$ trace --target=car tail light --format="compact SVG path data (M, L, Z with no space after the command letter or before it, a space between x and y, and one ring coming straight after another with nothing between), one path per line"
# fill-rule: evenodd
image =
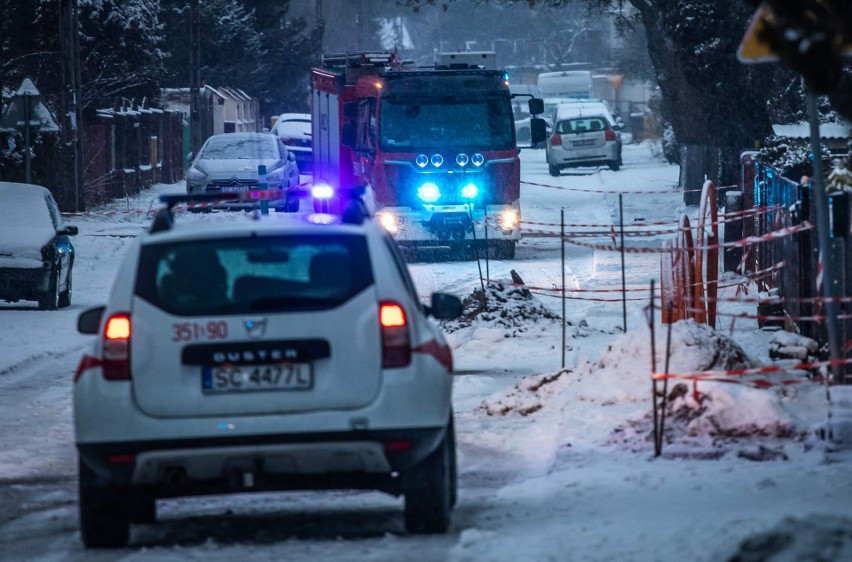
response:
M380 320L382 344L382 368L399 368L407 366L411 360L411 341L409 328L404 310L399 304L391 302L385 302L380 304Z
M103 362L102 366L104 378L108 380L131 380L130 363L131 321L128 313L120 313L112 316L107 321L104 333L103 348Z
M560 134L556 133L554 133L551 138L550 143L553 146L561 146L562 142L562 140Z
M618 139L614 130L610 128L606 128L605 131L605 140L608 141L615 141Z

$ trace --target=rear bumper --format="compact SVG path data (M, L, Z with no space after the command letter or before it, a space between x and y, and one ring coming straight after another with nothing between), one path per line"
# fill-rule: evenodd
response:
M262 490L360 488L382 490L395 493L396 474L414 466L435 449L444 435L446 427L433 428L246 436L235 438L197 439L78 444L77 448L83 462L93 470L104 484L147 487L158 497L210 494L237 489Z
M6 300L15 301L23 299L28 300L35 300L47 290L50 279L51 270L45 266L41 268L0 268L0 300Z
M614 142L601 148L566 150L561 147L548 147L548 157L551 164L560 165L589 162L590 163L618 161L619 157L619 145Z
M405 245L444 245L451 242L492 241L502 240L515 241L520 240L520 208L517 202L512 204L500 205L488 205L486 209L474 208L472 213L468 205L433 205L420 210L409 207L384 207L376 213L380 223L391 233L398 243Z

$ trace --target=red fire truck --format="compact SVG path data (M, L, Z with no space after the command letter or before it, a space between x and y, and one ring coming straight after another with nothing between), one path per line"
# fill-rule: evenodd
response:
M462 52L437 54L435 67L412 67L388 53L365 53L324 56L321 67L313 68L311 82L314 171L314 199L338 199L345 193L362 190L365 205L401 245L447 247L458 253L473 245L489 246L497 258L514 258L515 246L520 237L520 168L507 75L496 68L493 52ZM536 119L533 143L544 141L544 121ZM542 113L541 100L530 101L531 114Z

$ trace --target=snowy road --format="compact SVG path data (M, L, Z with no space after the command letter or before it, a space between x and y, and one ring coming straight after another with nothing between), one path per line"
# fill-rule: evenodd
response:
M528 376L553 373L560 368L560 322L534 317L517 331L486 322L450 334L458 371L454 401L459 445L460 499L449 535L407 536L402 525L402 500L375 493L350 492L265 494L160 501L157 524L133 526L130 547L112 552L84 551L77 528L76 467L69 389L85 338L75 331L78 313L104 301L125 246L148 222L144 215L156 193L183 190L181 186L163 186L99 213L69 220L79 226L73 306L57 312L39 312L30 303L0 304L0 559L5 560L602 560L716 560L730 557L744 537L769 529L787 517L817 520L850 516L852 477L845 463L826 463L818 448L806 450L806 432L825 417L824 391L805 385L782 393L706 387L737 428L757 428L740 440L713 439L703 426L692 424L676 453L654 462L647 434L650 405L649 354L641 300L628 302L628 336L621 335L622 303L568 300L570 372L542 381ZM612 224L617 217L617 192L662 191L667 193L625 195L625 223L676 219L683 196L675 191L678 169L661 162L650 144L626 146L622 171L576 170L557 179L549 176L542 151L522 152L524 181L590 191L571 191L525 184L521 189L524 221L558 224L561 207L571 224ZM558 239L531 235L520 242L516 261L490 261L488 274L494 279L507 279L514 268L530 286L553 287L561 283ZM617 255L570 245L566 247L568 287L588 290L620 287L621 271ZM422 298L439 289L465 296L479 286L477 262L415 263L411 267ZM659 275L659 258L652 253L628 256L627 286L641 289ZM753 358L765 362L768 335L741 321L732 336ZM788 459L758 463L743 459L743 452L762 446L784 453ZM852 559L849 538L824 559ZM557 314L562 306L556 298L540 297ZM640 243L659 246L660 238L648 238ZM178 220L212 220L205 216L188 216ZM535 226L556 233L559 227Z

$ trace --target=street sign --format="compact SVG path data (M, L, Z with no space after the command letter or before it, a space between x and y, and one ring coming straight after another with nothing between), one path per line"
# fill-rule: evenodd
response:
M748 64L779 61L779 56L768 43L762 40L760 36L765 28L776 23L776 16L769 5L765 2L758 7L746 32L742 39L737 52L737 56L740 62ZM841 54L852 57L852 41L841 46Z
M14 95L0 118L0 132L21 132L24 137L25 167L25 176L27 184L31 182L31 134L38 132L59 132L59 127L50 111L42 101L40 93L30 78L24 78L19 88Z
M0 118L0 132L23 132L28 121L31 132L59 132L59 127L51 112L43 102L40 93L30 78L24 78L19 88L14 95Z
M624 77L624 74L618 73L612 73L606 75L607 80L608 80L615 91L618 91L622 85Z

